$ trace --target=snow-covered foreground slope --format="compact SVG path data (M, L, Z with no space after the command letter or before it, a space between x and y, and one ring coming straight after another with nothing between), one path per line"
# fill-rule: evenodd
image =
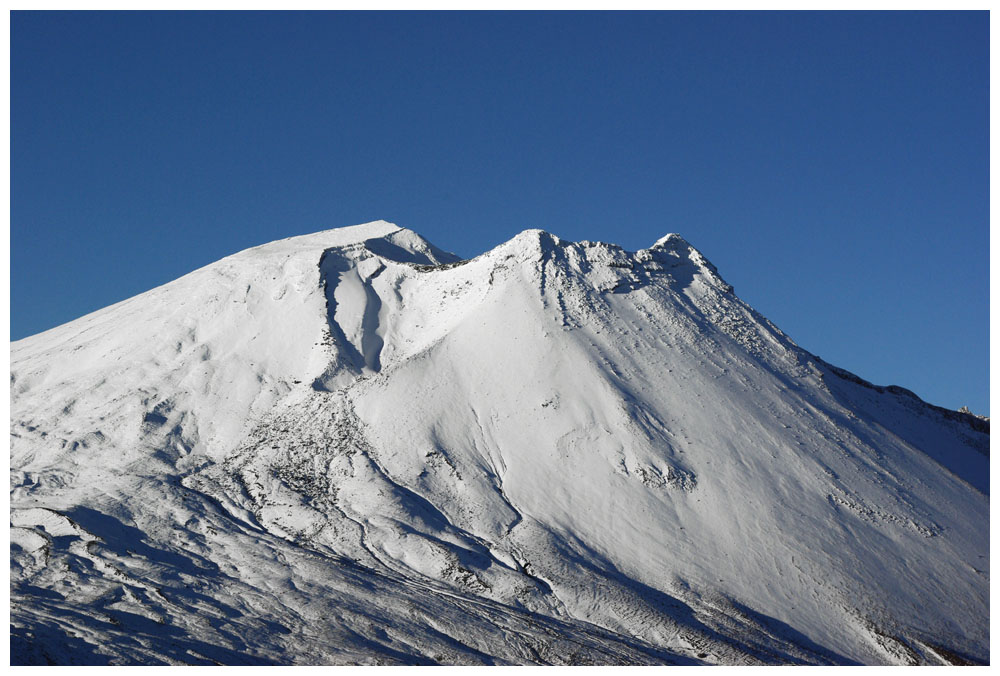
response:
M989 661L988 422L927 405L903 389L876 387L805 352L739 299L700 253L674 234L635 254L609 244L569 242L532 230L470 261L460 261L407 230L380 221L272 243L231 256L169 284L11 346L11 650L14 663L944 663Z

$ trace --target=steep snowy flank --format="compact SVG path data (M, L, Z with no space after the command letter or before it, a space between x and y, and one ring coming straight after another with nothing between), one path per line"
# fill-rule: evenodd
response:
M438 249L412 232L382 221L279 241L236 254L161 287L11 346L11 643L14 663L684 663L937 664L989 661L988 421L927 405L903 389L878 387L812 356L739 299L711 264L678 234L636 253L605 243L572 243L533 229L468 262Z

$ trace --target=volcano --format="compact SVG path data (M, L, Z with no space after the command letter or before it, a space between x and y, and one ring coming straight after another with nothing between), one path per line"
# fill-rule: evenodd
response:
M989 662L989 421L931 405L903 388L876 386L807 352L736 296L711 262L674 233L635 253L600 242L569 242L533 229L469 261L445 252L410 230L380 221L283 240L243 251L158 288L11 345L11 662L23 664L958 664Z

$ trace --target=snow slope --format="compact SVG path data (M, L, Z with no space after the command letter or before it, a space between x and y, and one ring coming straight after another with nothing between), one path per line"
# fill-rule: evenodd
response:
M988 662L989 658L988 421L934 407L902 389L876 387L807 353L738 298L705 258L676 234L634 253L606 243L571 243L534 229L468 262L440 250L409 230L379 221L276 242L236 254L181 279L11 346L11 643L14 663L854 663L885 664Z

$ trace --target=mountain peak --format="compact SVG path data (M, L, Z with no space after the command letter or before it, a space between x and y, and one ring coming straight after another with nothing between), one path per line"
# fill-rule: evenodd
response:
M668 233L656 241L651 248L677 248L691 245L680 235L676 233Z
M382 237L401 230L412 232L412 231L384 219L379 219L374 221L343 227L329 229L321 232L336 232L341 233L346 236L351 236L360 241L373 238Z
M329 229L278 240L255 247L257 249L274 245L300 245L312 248L318 246L343 246L363 242L367 240L387 237L401 231L417 235L411 231L385 220L377 220L365 223Z
M377 220L367 223L325 230L274 241L240 252L229 258L246 259L275 256L300 255L319 258L323 251L334 249L355 249L358 253L367 252L395 262L432 265L457 262L462 258L438 248L414 231L384 220Z
M558 237L544 230L536 228L531 228L523 230L510 239L498 246L494 250L498 249L525 252L543 252L548 251L557 246L568 243Z

